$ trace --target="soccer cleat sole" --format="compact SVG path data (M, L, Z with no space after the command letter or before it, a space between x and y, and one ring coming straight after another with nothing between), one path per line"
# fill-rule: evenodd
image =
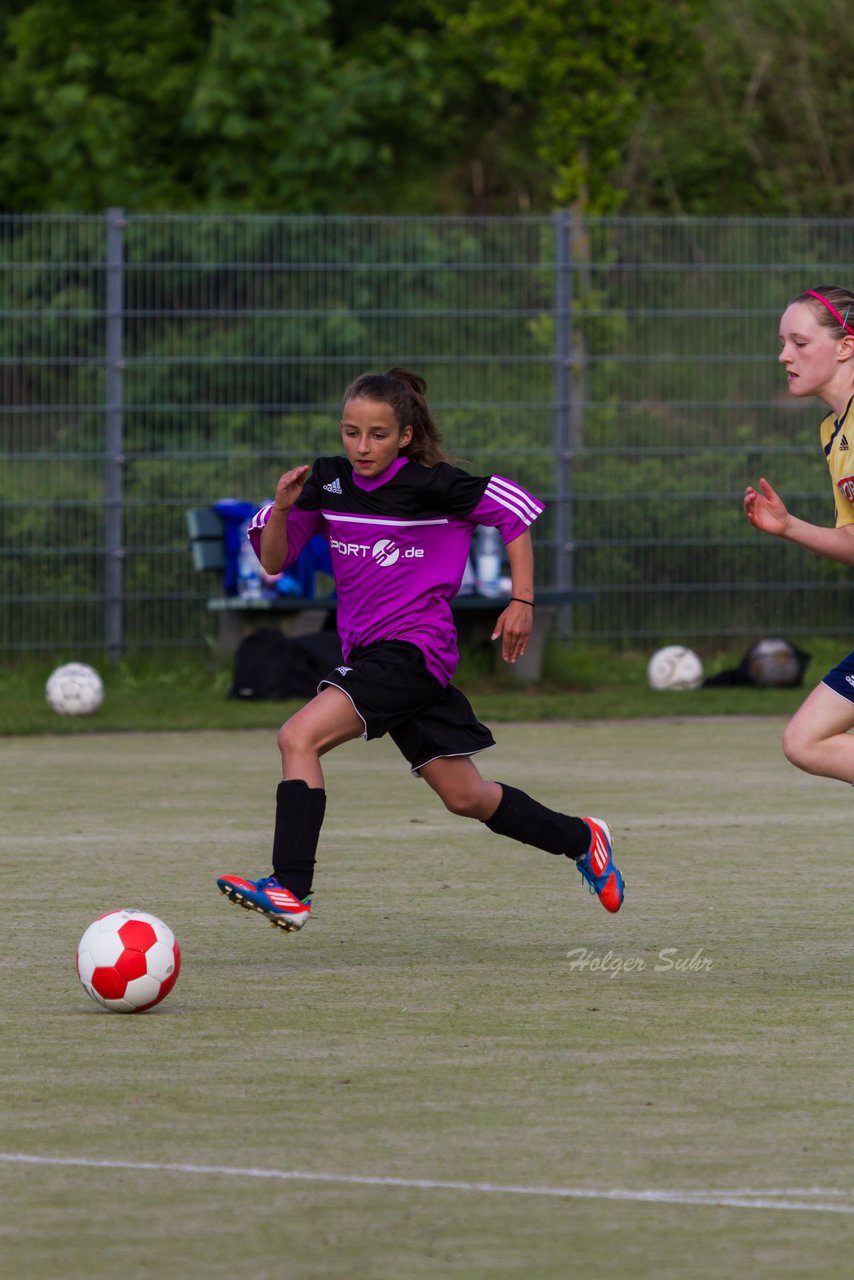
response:
M298 932L305 922L298 924L281 915L272 915L259 905L248 899L235 887L229 887L217 885L218 890L232 903L248 910L254 910L265 917L272 926L286 932Z

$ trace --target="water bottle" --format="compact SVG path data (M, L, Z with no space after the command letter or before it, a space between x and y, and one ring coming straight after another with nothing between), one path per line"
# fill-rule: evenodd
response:
M476 541L476 566L479 592L484 596L491 597L500 595L501 589L500 581L504 547L503 539L497 528L481 525L477 528Z
M242 530L237 559L237 582L238 594L242 599L253 600L261 599L263 595L262 573L260 564L250 543L244 526Z

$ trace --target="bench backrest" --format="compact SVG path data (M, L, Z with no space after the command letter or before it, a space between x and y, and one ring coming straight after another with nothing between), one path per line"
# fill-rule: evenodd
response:
M200 571L213 571L221 575L224 594L235 595L237 587L234 543L242 538L235 520L226 521L213 507L188 510L185 514L189 537L189 546L194 568ZM297 593L304 599L314 599L316 592L316 575L319 573L331 578L331 565L328 548L322 535L315 535L300 554L296 563L283 576L291 581L289 592ZM255 507L247 506L250 515Z
M194 568L200 571L224 571L226 566L224 531L224 522L217 513L209 507L186 511L186 521L190 537L189 544Z

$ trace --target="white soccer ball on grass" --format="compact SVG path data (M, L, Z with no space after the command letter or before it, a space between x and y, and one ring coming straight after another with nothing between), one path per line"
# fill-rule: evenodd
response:
M97 710L102 705L104 694L103 683L97 671L86 663L72 662L56 668L48 678L45 691L48 704L56 713L64 715L87 715Z
M701 660L694 651L684 646L671 645L660 649L652 655L648 663L647 674L650 687L656 690L685 690L698 688L703 680L704 672Z

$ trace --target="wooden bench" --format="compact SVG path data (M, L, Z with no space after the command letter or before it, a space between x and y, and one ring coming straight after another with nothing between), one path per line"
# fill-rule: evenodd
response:
M208 600L207 609L218 618L218 652L224 656L232 655L244 637L260 627L275 627L290 635L302 635L321 630L336 607L335 599L307 599L290 594L256 599L244 599L240 597L216 597ZM520 681L535 681L541 678L546 644L558 609L565 605L595 600L593 590L543 590L537 592L533 630L524 656L507 668ZM499 645L490 640L495 621L506 605L507 597L486 597L474 594L458 596L451 603L461 647L490 646L498 659Z

